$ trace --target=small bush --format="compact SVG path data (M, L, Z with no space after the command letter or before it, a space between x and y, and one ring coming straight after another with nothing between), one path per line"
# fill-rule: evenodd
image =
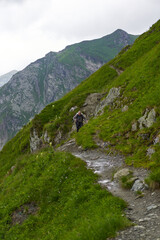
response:
M132 173L127 176L122 176L120 180L121 182L121 186L126 189L131 189L134 183L135 179L133 178L133 174Z

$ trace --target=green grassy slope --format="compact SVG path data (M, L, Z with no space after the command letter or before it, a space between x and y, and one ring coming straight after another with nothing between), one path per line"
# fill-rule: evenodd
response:
M94 53L96 53L96 56L100 58L98 59L103 59L104 62L107 62L114 57L111 56L115 56L117 55L116 53L120 51L124 46L124 43L120 41L118 41L119 36L123 36L123 31L121 30L116 30L115 32L107 36L104 36L103 38L91 41L89 45L89 42L85 41L81 43L81 50L82 54L87 55L87 53L90 57L90 55L94 57ZM138 36L134 35L128 34L128 45L132 45ZM94 52L93 50L94 48Z
M105 90L104 87L106 85L116 77L117 75L116 71L107 66L105 66L95 73L81 84L61 99L55 102L50 104L46 107L42 111L39 115L36 115L32 122L26 126L11 140L6 144L0 153L0 167L1 165L0 177L3 177L6 172L14 165L16 157L24 154L30 152L29 140L30 142L30 130L34 128L38 131L39 137L46 128L52 139L53 144L54 142L54 138L56 134L58 129L60 128L64 134L70 130L72 126L72 119L74 112L69 112L69 109L77 103L78 108L82 106L85 100L87 95L92 92ZM99 81L95 81L98 77Z
M109 89L113 87L121 87L121 93L120 102L121 106L128 105L129 107L128 111L122 112L122 107L118 106L116 108L106 108L104 114L95 119L91 120L88 125L84 126L76 137L79 144L86 148L95 146L94 137L98 133L99 137L104 141L110 141L113 147L109 147L111 151L116 149L126 155L126 162L135 166L149 167L154 172L150 175L152 180L160 182L160 162L158 157L160 152L160 148L159 144L153 145L154 137L159 135L159 130L160 120L159 116L160 110L160 94L159 96L160 85L159 81L160 77L160 21L158 21L149 31L138 38L132 48L125 52L121 53L108 64L125 70L123 73L108 85ZM131 131L132 124L144 115L146 108L150 109L150 110L154 108L156 112L156 122L149 128L140 129L135 132ZM146 154L149 147L153 148L156 152L149 158ZM145 133L149 136L147 140L143 140L140 136Z
M43 240L55 239L59 240L63 239L70 240L97 239L101 240L114 235L115 231L129 224L127 220L122 215L122 211L125 206L123 201L113 196L105 190L102 190L96 182L97 176L90 171L86 169L84 162L74 157L70 154L62 153L55 153L51 148L47 148L35 154L28 154L18 158L16 162L16 168L13 173L5 177L1 183L0 202L0 239L12 240L17 239L21 240L28 239L45 239ZM20 216L27 215L27 219L20 224L16 223L19 219L11 217L16 210ZM32 215L28 204L36 205L36 212ZM24 205L24 211L21 210Z
M120 69L125 69L129 66L133 64L138 59L152 49L155 45L159 43L159 25L160 25L159 21L152 26L149 31L148 31L135 40L135 44L127 51L124 50L129 48L128 47L128 46L121 51L110 63L111 64L116 67Z
M79 56L85 56L96 61L103 62L107 62L117 55L118 52L126 45L124 41L127 41L127 45L132 45L138 36L139 35L134 35L128 34L122 30L116 30L116 31L99 39L92 40L88 41L84 41L80 43L74 44L70 46L69 46L61 52L59 54L59 61L68 65L74 65L74 63L78 61L81 67L82 66L84 65L84 60Z
M64 134L71 129L73 113L68 114L70 107L76 104L81 108L87 95L92 92L105 90L103 87L113 80L117 75L116 71L105 65L102 69L83 82L83 83L60 100L49 105L30 123L26 126L10 141L6 144L0 154L0 165L1 169L0 174L0 230L0 239L47 239L93 239L98 240L105 239L109 236L113 236L117 230L123 228L129 224L127 220L122 216L122 211L125 206L124 202L103 190L96 184L97 176L85 168L85 164L80 160L68 154L62 153L55 153L49 148L38 152L35 154L30 154L29 144L30 136L30 132L33 127L41 134L46 128L53 140L59 126ZM13 224L12 216L16 210L19 215L27 215L27 219L21 224ZM30 210L27 204L35 204L38 208L36 215L27 214ZM14 171L9 170L15 165ZM96 82L97 76L100 82ZM21 213L23 207L25 212Z
M30 154L29 139L30 141L30 132L34 127L40 136L47 130L53 145L55 137L60 129L65 138L72 127L72 118L77 110L73 112L69 112L70 108L76 105L80 108L82 107L86 98L90 93L97 92L102 92L107 94L112 87L121 87L120 105L115 101L115 107L105 108L104 113L100 116L91 119L79 132L74 134L78 144L86 148L96 147L95 137L105 141L110 141L111 145L107 151L117 151L126 155L126 162L135 166L149 167L152 171L150 178L160 183L160 163L159 159L160 149L160 144L153 145L154 137L160 133L159 127L160 123L160 99L159 95L160 63L160 20L149 31L138 38L132 48L127 51L123 50L118 56L84 81L77 87L61 99L49 105L15 136L12 140L8 142L0 153L0 238L5 239L81 239L89 239L102 240L114 235L116 230L128 225L126 219L121 216L122 211L125 206L124 202L103 190L96 184L97 176L85 168L85 164L78 159L67 153L56 153L49 147L36 152L35 154ZM132 123L141 117L146 108L156 110L156 122L149 128L139 129L135 132L131 131ZM18 209L23 205L26 212L27 218L23 223L14 225L12 222L12 215L16 209ZM29 209L25 206L30 203L37 204L37 213L34 215L29 215ZM155 153L149 158L146 154L147 149L150 145L155 149ZM116 71L110 65L126 70L119 76ZM128 105L129 109L125 112L121 112L121 105ZM143 140L139 135L147 133L149 137L147 140ZM13 172L9 169L15 165Z
M38 115L36 115L33 121L33 128L37 129L40 135L41 135L42 131L46 129L52 139L53 144L54 142L54 138L56 134L58 129L62 131L63 135L64 135L70 131L73 123L72 122L73 114L75 114L75 110L74 112L69 112L69 111L71 107L76 105L80 108L83 105L86 98L90 93L100 91L106 91L105 86L110 82L117 77L117 74L115 70L106 65L103 66L103 67L84 81L77 87L58 101L54 102L54 103L49 105Z
M133 121L139 119L146 108L150 109L155 108L158 115L159 111L160 98L159 93L160 86L159 83L160 72L159 68L160 48L160 43L150 51L150 52L146 54L130 67L110 85L110 87L121 87L121 105L129 104L129 102L132 102L127 112L122 112L121 109L122 107L115 109L115 110L107 108L104 114L95 119L90 121L89 125L94 126L94 134L96 131L100 132L100 137L105 141L113 139L113 143L116 140L115 134L119 134L122 135L122 138L117 139L119 144L123 138L123 134L124 134L131 131L131 125ZM87 131L88 126L86 125L81 131ZM81 133L77 137L78 141L80 141ZM153 131L150 129L146 129L142 131ZM155 124L156 127L159 119L157 116L157 121ZM86 147L83 142L83 136L82 139L82 144ZM137 138L136 137L133 133L133 138ZM132 146L128 143L128 147ZM86 143L88 141L85 139Z
M76 136L77 142L85 148L96 147L94 139L97 135L104 141L110 141L112 146L114 145L114 149L126 154L128 163L137 166L151 167L154 171L158 172L156 177L154 173L154 180L159 181L159 169L158 171L159 162L157 159L157 153L160 147L156 145L152 147L156 149L156 153L152 155L151 159L146 155L146 151L153 142L155 135L158 135L159 115L159 91L160 63L159 59L160 37L160 21L159 21L152 26L150 30L139 37L135 42L131 48L122 50L116 58L112 60L80 85L61 100L64 103L61 105L62 109L58 115L56 121L51 122L47 122L47 124L42 124L41 129L47 129L54 142L54 137L56 134L58 127L64 134L71 128L72 124L71 120L74 113L69 113L70 108L75 105L82 106L87 95L92 92L103 92L108 91L113 87L121 87L121 105L129 105L129 110L126 112L122 112L120 106L115 109L106 109L103 115L97 118L92 120L85 126L81 130ZM152 127L132 132L131 129L133 122L138 120L143 114L146 108L150 109L155 108L157 116L157 121ZM116 71L110 68L110 66L125 70L119 77L116 72ZM146 133L149 135L149 139L144 141L139 135ZM35 127L40 118L43 115L40 115L35 118L34 123ZM113 150L111 146L111 151Z

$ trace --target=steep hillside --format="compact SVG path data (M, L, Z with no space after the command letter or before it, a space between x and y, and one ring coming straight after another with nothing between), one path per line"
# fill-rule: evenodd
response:
M2 190L0 194L1 198L0 203L1 212L0 225L0 238L8 240L13 239L25 240L30 239L43 239L47 240L52 239L80 240L91 239L104 240L110 236L114 236L116 230L120 229L130 224L122 215L122 211L126 205L123 201L113 196L109 193L101 188L96 182L97 176L85 168L85 163L69 154L63 153L56 153L50 148L46 148L38 153L30 155L26 155L17 159L16 168L12 168L12 173L10 172L6 175L1 184Z
M159 95L160 61L160 20L150 28L150 30L139 37L132 46L124 49L112 60L106 64L61 99L50 104L46 107L11 140L6 144L0 154L0 189L0 207L1 211L0 226L2 239L57 239L102 240L114 236L116 231L130 224L122 215L122 211L125 206L124 202L101 189L96 183L97 178L90 170L86 170L83 162L67 153L56 152L57 148L72 138L76 139L78 145L84 149L99 148L106 153L120 153L124 155L127 164L137 167L144 167L150 169L151 173L147 180L149 185L159 186L160 182L160 133L159 129L160 121L160 99ZM88 121L77 134L74 130L72 119L79 108L85 113Z
M160 20L151 27L149 31L140 36L135 42L131 48L125 48L112 60L83 82L76 88L60 100L47 106L33 121L33 126L32 131L33 143L37 136L42 139L37 142L40 146L44 140L56 144L69 137L72 126L72 117L79 108L85 113L89 120L91 116L95 116L75 136L78 144L85 148L96 147L101 143L105 146L107 151L117 151L126 155L126 162L135 166L141 166L153 169L154 174L151 174L151 179L160 182L159 175L159 141L159 107L160 103L159 92L160 62L159 60L160 36L159 32L160 28ZM90 105L88 98L90 98L97 95L97 99L92 99L93 105L95 100L95 106ZM77 107L72 113L71 109L77 105ZM88 108L91 106L92 113ZM100 95L90 94L96 93Z
M97 40L87 41L69 46L65 49L57 53L53 52L48 53L45 57L38 60L32 63L23 70L14 75L8 83L0 89L0 143L0 150L4 144L15 135L18 130L32 118L35 114L40 112L47 104L58 99L71 90L105 63L110 60L125 46L133 43L137 36L130 35L121 30L118 30L114 33Z
M14 70L13 71L9 71L11 72L5 74L1 76L0 77L0 87L1 87L5 84L11 79L13 75L17 73L19 71Z

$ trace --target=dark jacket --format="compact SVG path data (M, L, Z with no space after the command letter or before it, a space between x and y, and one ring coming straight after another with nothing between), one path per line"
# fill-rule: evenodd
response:
M74 120L79 123L83 123L83 121L85 118L83 114L81 112L80 116L78 113L73 117L73 121Z

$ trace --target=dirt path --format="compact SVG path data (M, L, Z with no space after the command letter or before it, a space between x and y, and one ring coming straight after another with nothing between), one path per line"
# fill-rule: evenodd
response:
M113 172L120 168L125 167L124 159L123 156L117 155L116 156L110 155L106 155L103 151L99 150L90 150L84 151L80 148L77 147L74 140L72 140L67 143L59 148L59 150L64 151L68 151L85 161L87 163L87 167L91 169L99 175L99 182L101 186L109 190L113 195L118 196L123 199L128 203L128 207L126 210L126 215L134 224L133 226L123 231L118 233L116 238L112 238L112 240L160 240L160 191L158 190L155 191L147 190L144 191L144 196L140 198L133 192L122 188L117 181L113 181L112 178ZM135 176L142 180L146 177L148 173L145 169L135 169L131 168Z

